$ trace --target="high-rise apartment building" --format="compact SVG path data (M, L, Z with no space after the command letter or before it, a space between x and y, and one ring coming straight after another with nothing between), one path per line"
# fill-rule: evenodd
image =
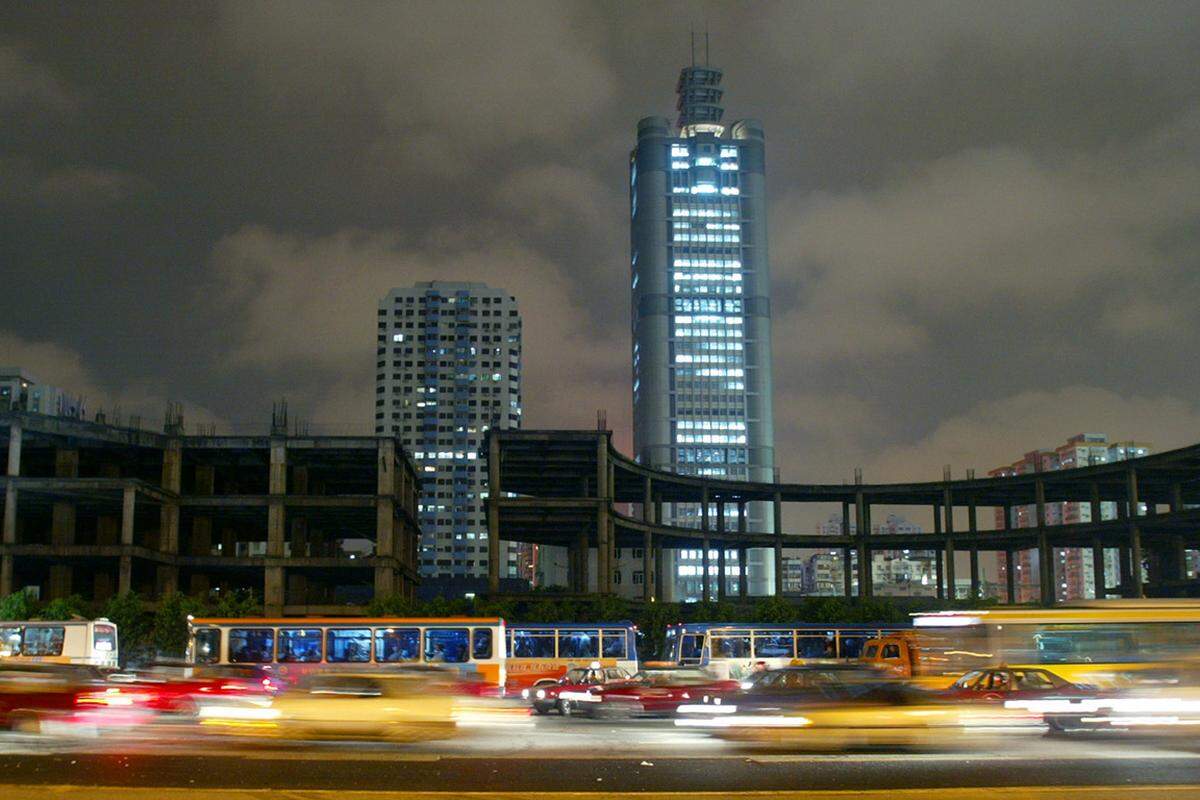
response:
M988 473L991 478L1090 466L1145 456L1150 453L1150 445L1136 442L1110 443L1106 434L1082 433L1071 437L1062 445L1052 450L1033 450L1013 464L995 469ZM1096 597L1092 550L1084 548L1060 548L1053 550L1056 600L1062 601ZM1014 556L1016 602L1035 602L1040 600L1039 574L1036 551L1021 551ZM1050 502L1045 505L1046 525L1092 522L1092 512L1090 502ZM1036 507L1032 505L1011 507L1009 523L1012 528L1037 527ZM1104 557L1108 585L1116 585L1120 576L1120 556L1114 549L1107 549ZM1101 520L1116 519L1118 505L1114 502L1101 502ZM997 561L1002 586L1007 580L1007 565L1002 555ZM998 529L1005 528L1004 509L997 509L995 523Z
M487 469L479 454L484 435L490 428L517 428L521 421L521 321L516 300L505 291L485 284L433 281L391 291L378 303L375 432L396 435L414 459L423 482L419 510L422 533L419 554L421 575L438 579L486 579L488 574L487 526L485 509ZM500 577L530 579L534 572L532 547L503 542Z
M874 594L896 596L932 595L936 593L936 553L903 549L892 551L877 551L873 553ZM784 555L784 592L799 592L804 594L839 595L844 593L844 571L846 567L841 549L837 549L798 556ZM872 523L871 530L873 536L916 534L923 533L923 527L897 514L888 514L883 521ZM842 532L842 515L836 512L817 527L817 534L829 536L840 536ZM857 535L857 525L853 518L849 523L850 535ZM851 563L852 584L856 585L857 577Z
M764 135L760 122L748 119L724 126L720 69L694 65L681 70L677 87L679 119L673 124L664 117L646 117L637 124L638 141L630 159L632 333L634 448L637 460L649 466L681 473L764 481L774 480L771 344ZM683 549L665 558L664 600L701 598L702 551ZM751 549L745 566L730 558L730 571L747 567L750 594L772 593L775 567L769 551ZM664 507L665 522L699 528L700 509L695 503ZM771 533L773 519L764 504L749 504L747 529ZM737 526L736 506L727 507L726 524Z

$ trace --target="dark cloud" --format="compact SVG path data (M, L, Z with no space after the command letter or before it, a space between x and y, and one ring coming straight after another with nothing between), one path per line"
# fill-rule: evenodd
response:
M601 406L627 446L629 418L627 159L638 117L671 113L676 70L686 60L689 25L711 28L713 62L725 68L728 116L762 118L767 131L775 305L777 433L785 478L842 481L861 465L869 479L934 478L946 463L983 470L1086 428L1169 447L1200 438L1197 285L1200 272L1200 19L1190 3L667 3L228 3L175 5L8 4L0 14L0 238L5 290L0 295L0 362L20 361L51 380L156 416L165 397L184 398L197 416L231 425L262 424L272 397L287 393L295 410L332 430L370 428L374 302L392 286L430 279L481 279L514 292L526 318L526 423L535 426L588 426Z

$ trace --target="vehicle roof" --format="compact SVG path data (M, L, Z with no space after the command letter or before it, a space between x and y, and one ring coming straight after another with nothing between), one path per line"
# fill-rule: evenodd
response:
M513 623L509 625L510 630L522 630L533 629L537 630L563 628L592 630L597 628L614 627L636 628L636 624L628 619L618 621L582 622L571 622L567 621L559 622Z
M277 617L213 618L193 618L190 622L193 626L216 625L240 625L246 627L272 626L277 627L303 627L307 625L351 627L364 625L377 626L387 626L449 624L493 625L505 623L501 617L473 617L459 616L455 617Z
M1077 623L1185 621L1200 622L1200 601L1190 599L1144 600L1113 600L1089 601L1047 609L1022 607L1002 607L987 609L913 613L914 625L920 627L958 627L982 624L1053 623Z
M903 630L912 627L910 622L894 623L815 623L809 622L777 623L729 622L694 622L671 625L667 627L685 632L702 632L720 629L739 630L775 630L854 631Z

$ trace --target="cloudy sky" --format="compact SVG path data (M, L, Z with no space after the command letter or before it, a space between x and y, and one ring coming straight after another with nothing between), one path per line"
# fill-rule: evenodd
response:
M317 428L369 431L372 415L375 301L391 287L429 279L482 280L508 288L524 307L527 426L590 427L601 407L627 447L630 421L627 160L639 117L672 113L676 72L687 59L689 25L712 30L712 62L725 70L727 118L759 117L767 128L774 310L777 451L786 480L841 482L861 465L868 481L939 478L943 464L985 470L1084 430L1149 441L1159 450L1200 440L1200 14L1195 3L627 3L288 3L4 4L0 21L0 360L87 395L88 403L159 417L167 399L184 401L189 419L262 430L277 396Z

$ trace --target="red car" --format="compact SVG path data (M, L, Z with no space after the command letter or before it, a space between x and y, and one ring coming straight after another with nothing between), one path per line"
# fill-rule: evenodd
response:
M700 700L705 694L726 694L738 691L739 682L735 680L720 680L698 669L644 669L630 679L597 687L590 692L600 697L600 702L581 706L581 710L593 716L672 716L680 705Z
M601 702L592 691L610 683L627 681L632 677L626 670L614 667L603 668L598 664L594 664L587 668L569 669L565 676L554 684L522 690L522 697L530 700L535 713L546 714L555 709L563 716L568 716L585 705Z
M969 671L940 694L946 697L976 701L997 703L1009 700L1033 699L1048 696L1078 696L1093 693L1093 688L1071 683L1046 669L1029 667L998 667Z

